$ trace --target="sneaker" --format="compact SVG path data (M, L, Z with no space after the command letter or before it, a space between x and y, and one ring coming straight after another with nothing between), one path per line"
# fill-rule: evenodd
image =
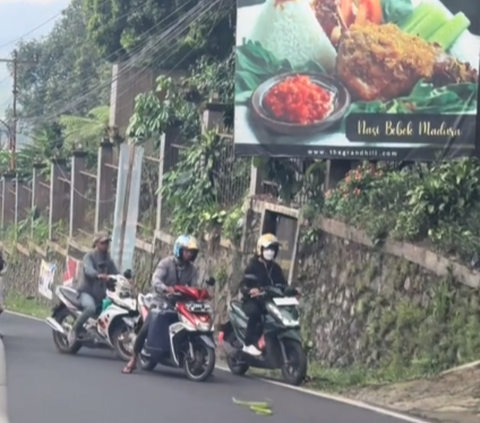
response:
M252 345L248 345L250 346L244 346L242 350L247 354L254 356L259 356L263 353L262 352Z
M73 346L77 340L77 336L75 332L74 331L70 331L68 335L67 341L69 346Z

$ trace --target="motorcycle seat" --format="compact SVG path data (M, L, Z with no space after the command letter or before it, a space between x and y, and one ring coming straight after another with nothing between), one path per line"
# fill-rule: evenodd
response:
M78 291L73 288L67 287L59 287L59 290L64 297L76 307L81 308L80 300Z

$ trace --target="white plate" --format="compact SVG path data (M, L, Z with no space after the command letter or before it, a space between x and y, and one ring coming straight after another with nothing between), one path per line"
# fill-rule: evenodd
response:
M286 298L273 298L273 302L278 306L289 306L298 305L299 303L297 299L293 297L288 297Z

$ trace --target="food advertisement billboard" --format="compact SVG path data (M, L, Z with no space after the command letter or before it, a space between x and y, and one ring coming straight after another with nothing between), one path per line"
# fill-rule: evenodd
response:
M238 0L235 90L235 152L242 156L302 157L341 159L402 160L424 160L449 159L476 154L476 131L480 38L472 32L472 27L480 18L480 3L466 11L458 10L459 0L326 0Z

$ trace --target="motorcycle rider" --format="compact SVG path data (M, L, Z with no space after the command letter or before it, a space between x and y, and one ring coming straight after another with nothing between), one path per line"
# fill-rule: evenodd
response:
M174 285L196 286L198 283L198 273L197 268L193 264L199 252L199 246L197 241L193 236L187 235L180 235L175 241L173 249L173 255L160 260L152 277L152 287L155 294L154 305L161 305L168 301L168 296L174 293ZM138 358L144 346L148 332L149 316L148 314L136 338L134 345L134 353L133 357L122 370L122 373L128 374L133 372L136 368Z
M258 297L260 293L260 289L265 286L280 285L287 285L287 281L280 266L275 261L279 250L280 244L276 236L270 233L260 235L257 244L255 256L251 259L245 270L241 289L243 305L243 310L248 317L248 320L245 337L245 344L242 350L246 353L253 356L261 356L261 351L255 346L258 340L256 337L256 328L261 323L262 315L265 311L263 302Z
M106 284L109 274L119 274L118 270L110 256L109 251L110 238L107 232L100 232L95 235L92 247L94 248L84 256L83 263L83 282L81 286L78 290L80 303L82 308L82 312L73 325L68 337L69 346L76 342L78 335L84 324L88 319L95 316L97 309L101 304L106 295Z

